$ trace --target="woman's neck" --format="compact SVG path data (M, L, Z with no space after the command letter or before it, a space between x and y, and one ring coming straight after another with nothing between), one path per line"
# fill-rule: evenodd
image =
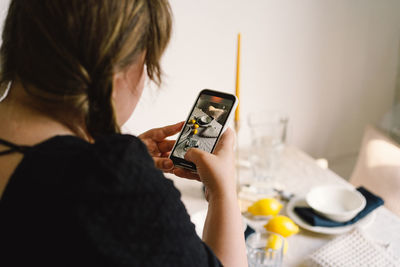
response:
M32 98L25 90L20 82L17 81L13 83L7 96L0 104L0 126L0 138L2 138L15 143L26 145L33 145L57 135L75 135L70 129L50 116L39 111L32 106Z

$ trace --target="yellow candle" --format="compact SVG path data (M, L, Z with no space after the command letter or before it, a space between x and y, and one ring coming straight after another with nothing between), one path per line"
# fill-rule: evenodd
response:
M241 47L240 49L241 43L241 35L242 34L238 33L237 40L237 53L236 72L236 89L235 93L239 101L240 97L240 53ZM235 112L235 122L239 122L239 109L240 101Z

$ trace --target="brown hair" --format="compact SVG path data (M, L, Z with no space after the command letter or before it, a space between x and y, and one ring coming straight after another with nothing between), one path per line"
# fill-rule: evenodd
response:
M171 14L168 0L12 0L5 23L2 37L3 41L0 51L0 86L5 87L10 81L19 80L26 90L35 100L36 108L51 115L69 127L79 135L88 135L94 139L102 135L120 132L116 121L112 98L113 82L113 74L124 69L137 60L139 55L146 53L145 61L148 77L159 85L161 81L161 71L159 61L170 39L171 25ZM70 116L66 118L65 111L68 111Z

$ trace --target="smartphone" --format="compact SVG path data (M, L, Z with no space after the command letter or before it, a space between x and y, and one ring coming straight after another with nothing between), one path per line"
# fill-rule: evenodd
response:
M210 153L214 151L216 145L219 139L226 127L226 125L236 108L238 100L235 95L208 89L204 89L199 94L180 133L178 138L171 152L170 157L176 167L184 168L193 172L197 171L195 164L184 159L185 153L191 148L198 148Z

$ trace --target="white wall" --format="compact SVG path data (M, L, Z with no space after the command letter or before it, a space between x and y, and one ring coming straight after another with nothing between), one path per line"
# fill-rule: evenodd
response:
M375 123L390 109L394 95L396 73L398 69L400 30L400 1L350 0L322 1L318 0L299 1L278 0L274 1L260 0L243 1L235 0L202 0L175 0L171 2L175 17L175 29L173 39L166 54L163 65L167 75L160 93L147 94L126 127L136 134L148 128L181 120L185 118L195 96L200 88L212 88L234 92L236 33L242 32L242 55L241 110L243 119L250 111L263 108L285 110L290 116L289 142L298 146L314 156L332 158L357 153L364 126L368 123ZM248 144L249 130L245 126L240 135L240 144Z
M139 133L147 129L184 120L198 91L203 88L211 88L225 91L234 92L236 33L242 32L242 43L241 110L243 119L251 111L263 108L284 110L290 115L289 142L300 147L315 157L337 158L354 153L358 150L364 125L371 122L376 123L390 108L394 97L395 79L398 69L400 30L400 1L396 0L291 0L201 0L171 0L175 23L173 37L162 64L166 74L161 90L147 88L143 98L133 116L124 128L131 133ZM244 121L239 141L243 145L248 144L249 133ZM0 7L6 6L7 1L1 0Z
M8 8L9 2L11 1L7 0L0 0L0 29L2 29L4 20L5 19Z

